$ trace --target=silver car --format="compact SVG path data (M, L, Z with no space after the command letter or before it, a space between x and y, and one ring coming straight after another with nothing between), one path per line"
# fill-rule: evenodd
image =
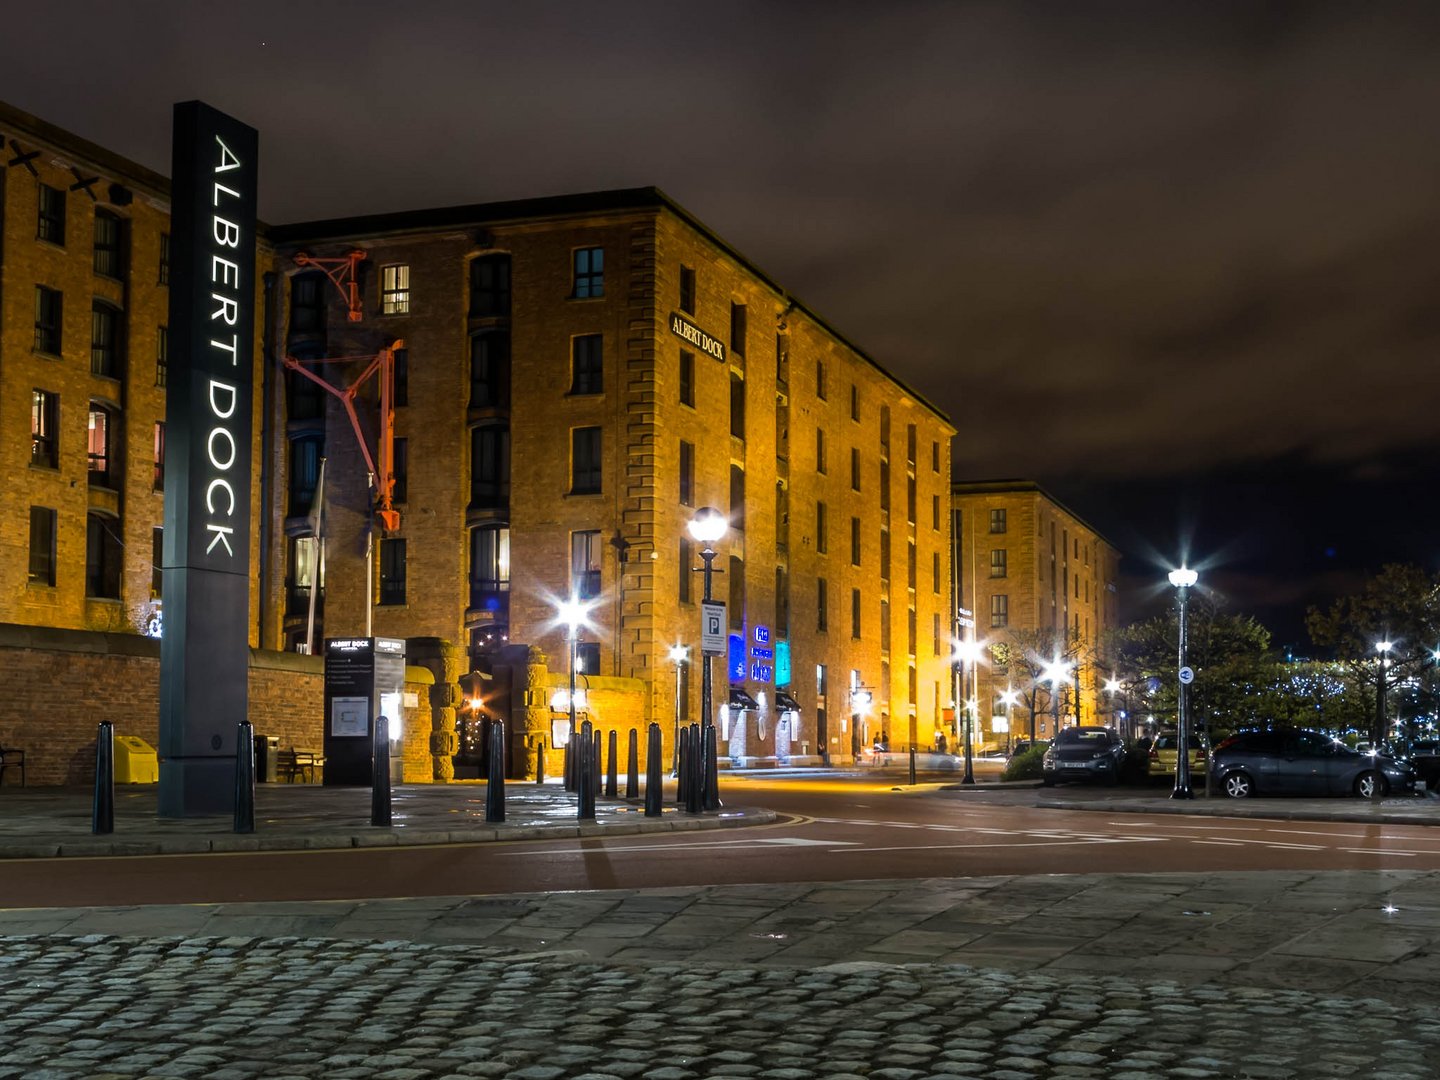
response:
M1212 762L1216 782L1227 797L1238 798L1272 794L1373 796L1377 781L1382 794L1394 791L1413 792L1417 773L1409 764L1383 754L1361 753L1322 733L1295 729L1282 729L1277 731L1240 733L1224 741L1213 751Z

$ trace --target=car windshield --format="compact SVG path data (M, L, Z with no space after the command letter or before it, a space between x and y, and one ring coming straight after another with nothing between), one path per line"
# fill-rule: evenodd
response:
M1090 743L1103 745L1110 743L1110 732L1105 730L1071 728L1060 732L1056 740L1057 744L1083 744Z
M1156 737L1155 748L1161 750L1176 750L1178 746L1178 737L1173 734L1163 734ZM1195 750L1201 749L1202 743L1198 735L1191 735L1188 740L1190 749Z

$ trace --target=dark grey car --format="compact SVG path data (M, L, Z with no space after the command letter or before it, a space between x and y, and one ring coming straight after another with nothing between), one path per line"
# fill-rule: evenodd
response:
M1063 729L1042 756L1042 781L1045 787L1064 780L1094 780L1113 785L1118 782L1125 751L1122 741L1116 732L1109 728L1080 726Z
M1302 730L1285 729L1268 732L1240 733L1217 745L1211 758L1216 782L1231 799L1274 794L1371 796L1378 776L1382 793L1414 790L1416 773L1408 764L1388 756L1357 752L1325 734Z

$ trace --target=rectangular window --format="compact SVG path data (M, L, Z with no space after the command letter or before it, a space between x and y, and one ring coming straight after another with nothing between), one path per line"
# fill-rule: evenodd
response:
M507 610L504 606L509 601L502 598L510 590L510 530L503 526L482 526L471 529L470 544L470 607L501 613Z
M36 388L32 393L31 423L32 427L32 447L31 464L51 468L58 468L58 394Z
M65 241L65 226L66 192L62 189L53 188L42 183L39 187L37 238L63 247Z
M857 567L861 565L861 523L859 517L852 517L851 532L851 564Z
M860 458L858 448L851 448L851 486L852 490L857 492L861 490L860 468Z
M290 445L288 517L302 517L310 512L318 480L323 441L318 437L308 437L291 440Z
M601 472L601 427L572 428L572 471L571 494L597 494L602 491Z
M938 657L942 655L941 619L939 614L935 613L932 618L933 655Z
M403 605L406 601L406 540L401 538L382 538L380 542L380 584L378 600L379 605Z
M1007 511L1004 509L992 509L989 513L989 532L992 534L1003 534L1007 532Z
M108 304L96 301L92 306L92 339L91 368L92 374L113 378L120 378L119 341L119 312Z
M679 356L679 403L693 408L695 403L695 390L694 381L695 373L694 354L688 351L681 350Z
M507 507L510 488L510 444L508 427L492 424L479 426L471 430L471 507L494 509Z
M916 462L917 432L916 425L910 423L907 427L907 464L913 467Z
M598 598L601 592L601 535L599 530L576 531L571 534L571 593L574 598L584 600Z
M851 620L852 624L851 637L857 640L861 637L861 590L857 588L852 588Z
M737 374L732 371L730 381L730 430L732 436L743 440L745 436L745 381Z
M890 486L889 481L890 473L888 459L881 459L880 466L880 490L879 494L881 510L888 513L890 509Z
M858 387L853 383L850 388L850 414L853 421L859 422L859 410Z
M680 603L688 604L692 602L691 583L693 576L693 563L694 559L692 544L689 539L682 538L679 542L678 581L678 599Z
M392 405L397 406L408 406L408 349L398 349L393 351L392 380Z
M816 360L816 395L819 400L827 400L826 368L823 360Z
M991 628L1003 628L1008 626L1008 594L994 594L991 598Z
M600 663L600 646L598 642L576 642L576 669L577 673L589 675L598 675Z
M817 578L817 631L826 632L828 624L828 585L825 578Z
M774 631L776 639L782 641L787 640L789 636L789 600L788 577L785 567L777 567L775 575L775 620Z
M731 303L730 346L734 355L743 358L746 351L747 317L747 308L745 304Z
M682 439L679 444L679 501L681 506L694 507L694 445Z
M123 254L123 224L120 218L103 210L96 210L94 222L94 237L93 268L96 273L112 279L124 280Z
M694 269L681 265L679 276L679 307L682 312L693 315L695 310L696 273Z
M393 450L392 471L393 480L392 497L393 501L399 503L406 503L408 496L408 438L394 438L392 446Z
M470 371L471 379L469 408L476 409L504 408L508 401L510 354L510 335L505 330L474 334L470 339Z
M408 314L410 310L410 267L406 264L390 264L382 267L381 313L387 315Z
M913 658L917 653L917 613L915 608L911 607L907 609L907 654Z
M603 335L591 334L572 338L572 382L570 390L571 395L599 394L603 392Z
M59 357L63 340L61 334L63 297L60 291L37 285L35 304L35 351Z
M825 433L823 428L817 428L816 435L816 472L824 475L827 471L826 445Z
M152 529L151 580L151 599L158 601L163 598L163 528L155 525Z
M572 298L587 298L602 297L604 293L604 252L602 247L576 249L573 253L573 273Z
M932 529L936 531L940 530L940 496L936 494L932 496Z
M156 387L166 387L168 377L168 327L162 326L157 328L157 338L155 383Z
M28 579L30 584L53 587L56 583L56 511L50 508L31 506L30 511L29 550L29 566Z
M912 525L917 521L917 484L914 476L907 476L907 522Z
M745 621L746 593L746 584L743 559L736 555L730 555L728 562L728 624L731 629L743 629Z
M505 253L476 257L470 264L470 302L469 317L474 318L509 317L511 307L510 256Z
M162 233L160 237L158 262L157 283L162 286L168 286L170 282L170 271L171 239L169 233Z
M916 546L913 542L907 543L907 585L909 589L913 591L916 587L917 577L917 551Z
M888 406L882 405L880 411L880 425L879 430L881 453L882 459L888 460L890 437L890 410Z
M106 487L112 487L110 472L111 468L110 415L103 407L92 404L89 410L88 421L88 478L90 484Z
M291 277L290 318L290 334L323 334L326 329L327 307L326 279L323 273L309 272Z
M776 333L776 382L783 389L788 387L788 337L782 333Z
M158 492L164 492L165 464L166 425L164 421L158 421L154 423L153 438L153 455L152 490Z
M729 519L730 527L739 531L743 531L745 527L746 508L745 491L746 474L742 466L732 464L730 468L730 515Z
M1008 571L1008 558L1007 549L992 549L990 553L990 578L1006 578Z
M932 444L932 472L939 473L941 469L940 460L940 442L935 440Z
M817 552L821 554L828 554L828 531L827 508L825 502L817 502L815 523L816 533L815 543Z
M122 553L120 542L116 532L117 521L113 518L91 512L87 517L86 597L106 599L119 599L120 593Z
M891 551L890 534L888 529L882 528L880 535L880 577L882 581L889 581L889 575Z
M932 590L934 594L938 595L942 592L941 585L941 566L940 553L937 551L932 553Z

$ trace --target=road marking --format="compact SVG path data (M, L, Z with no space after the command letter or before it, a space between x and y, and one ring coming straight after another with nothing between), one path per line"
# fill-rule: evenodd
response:
M1205 830L1231 832L1266 832L1266 830L1256 828L1242 827L1217 826L1213 824L1185 824L1166 821L1147 821L1143 823L1148 827L1199 830ZM1121 826L1134 825L1133 821L1111 821L1106 824Z
M1192 839L1192 843L1203 845L1220 846L1244 846L1242 842L1237 841Z
M777 846L800 846L845 847L857 845L859 841L832 840L786 837L782 838L748 838L729 840L701 841L678 844L671 842L660 842L619 846L606 845L602 847L576 848L550 848L533 851L514 851L507 854L523 856L550 856L562 854L583 854L641 852L681 853L704 848L736 850L747 848L769 848Z
M1365 854L1380 856L1388 856L1393 855L1403 857L1414 857L1418 855L1434 856L1436 852L1419 852L1398 850L1378 849L1341 848L1340 850L1348 853Z
M965 843L853 848L846 850L845 854L872 853L913 852L937 850L985 849L1006 848L1011 850L1020 849L1029 850L1037 847L1060 846L1092 846L1098 844L1112 844L1132 842L1129 838L1075 838L1069 839L1028 843L993 844L981 843ZM1163 838L1153 838L1158 841Z
M1256 840L1243 839L1234 841L1235 844L1254 845L1264 846L1274 849L1305 850L1317 851L1326 849L1323 845L1316 845L1280 842L1276 841ZM1196 843L1205 842L1197 839L1191 841Z

